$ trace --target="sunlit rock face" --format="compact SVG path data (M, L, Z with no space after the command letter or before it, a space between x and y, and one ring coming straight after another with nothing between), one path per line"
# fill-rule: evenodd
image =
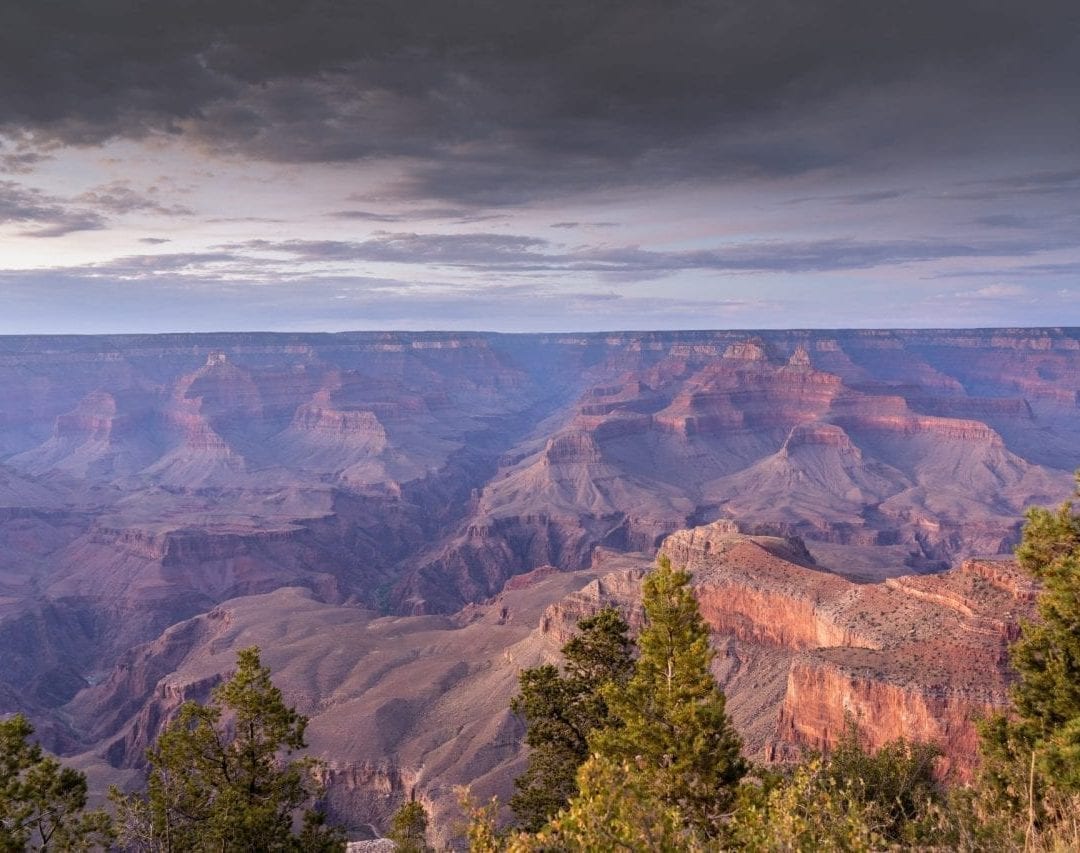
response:
M798 570L782 585L744 572L726 597L700 589L728 665L733 704L755 749L775 754L829 741L846 708L902 707L908 719L944 719L961 755L966 708L999 701L1003 684L973 686L969 696L914 687L878 659L893 649L870 622L824 610L821 601L850 599L870 614L879 591L915 609L957 613L955 589L921 590L916 577L1014 547L1024 506L1064 500L1080 458L1080 331L1023 330L714 332L504 336L483 334L195 335L0 339L0 689L0 711L28 710L51 746L66 751L106 749L100 721L111 718L110 761L142 741L119 731L168 671L175 654L122 679L113 671L134 649L231 600L296 588L323 606L443 619L499 594L508 580L541 568L594 571L620 554L652 556L670 534L717 520ZM78 712L86 687L113 683L121 712ZM1000 631L957 627L992 659L1000 655ZM736 671L757 671L758 691L739 690ZM939 665L930 651L914 651L925 674ZM182 694L164 693L162 709ZM883 721L880 739L896 732Z
M800 558L799 540L733 535L723 523L673 534L662 547L672 560L691 569L703 613L718 638L732 638L726 654L744 665L735 666L731 692L735 704L754 696L756 662L760 648L788 653L787 674L772 729L763 729L765 755L772 759L796 758L804 748L829 749L852 721L873 749L900 737L937 743L944 752L942 771L969 780L976 760L976 720L1006 705L1011 676L1007 661L1007 645L1018 636L1020 620L1033 617L1036 588L1010 559L967 560L954 569L937 574L890 577L879 583L855 583ZM748 732L762 726L760 720L744 720Z

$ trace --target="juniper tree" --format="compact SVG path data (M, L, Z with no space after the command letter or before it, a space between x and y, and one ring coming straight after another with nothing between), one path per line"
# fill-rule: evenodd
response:
M187 701L148 752L149 773L147 793L124 796L113 790L121 834L127 849L170 852L225 850L294 851L344 850L342 834L324 824L323 816L310 806L318 791L313 774L316 764L311 758L292 758L293 753L306 747L304 736L307 719L285 704L280 690L271 682L269 669L262 665L257 647L240 650L234 675L214 689L209 705ZM299 820L304 824L298 833L293 825Z
M610 607L578 622L579 633L563 646L564 671L551 664L524 670L519 674L520 692L512 701L511 707L526 723L526 744L530 747L528 768L515 782L517 791L510 801L521 828L536 832L577 792L576 772L589 755L588 736L594 729L612 723L602 689L607 683L620 684L626 681L633 666L633 643L628 637L628 626L615 609Z
M611 851L648 851L658 853L702 853L717 849L684 816L679 809L657 797L635 766L593 754L579 769L577 776L580 791L567 806L536 834L523 834L509 838L502 848L509 853L550 853L554 851L581 851L585 853L607 853Z
M982 726L983 786L997 807L1027 812L1032 822L1040 815L1049 795L1069 797L1080 795L1080 518L1070 501L1055 509L1033 508L1028 511L1021 544L1016 553L1019 564L1043 585L1037 601L1038 620L1022 625L1020 637L1010 650L1011 662L1019 677L1012 693L1015 714L994 716Z
M723 815L730 809L737 784L749 769L740 754L741 740L726 713L725 698L709 667L713 656L708 640L709 632L700 612L687 572L674 570L666 557L660 557L657 568L644 579L642 598L647 621L638 641L640 652L632 677L624 684L612 684L602 691L612 717L619 723L596 730L590 740L592 750L617 764L637 769L645 789L663 803L678 810L695 831L715 838L721 831Z
M902 738L888 742L876 750L865 747L860 738L856 721L849 717L844 731L820 768L823 775L833 787L873 813L875 829L890 843L913 843L919 840L911 836L920 830L921 824L929 823L931 814L943 800L944 790L935 776L936 761L944 753L936 744Z
M397 853L425 853L431 849L428 845L426 839L427 827L427 815L423 805L415 800L411 800L401 806L393 815L391 830L388 836L395 844Z

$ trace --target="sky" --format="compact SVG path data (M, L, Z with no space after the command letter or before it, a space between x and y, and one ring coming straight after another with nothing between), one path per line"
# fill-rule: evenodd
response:
M1080 3L1061 0L113 0L4 0L0 5L0 334L261 330L422 329L524 331L643 329L1080 325Z

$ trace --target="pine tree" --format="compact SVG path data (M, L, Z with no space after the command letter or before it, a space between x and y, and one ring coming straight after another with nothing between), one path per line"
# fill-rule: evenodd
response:
M1011 661L1019 677L1012 692L1015 714L994 716L982 725L980 746L983 758L981 789L993 808L1024 815L1030 834L1038 824L1052 823L1058 802L1076 802L1080 793L1080 518L1070 501L1055 510L1034 507L1028 511L1021 544L1016 553L1019 562L1043 587L1037 601L1038 620L1022 625L1020 638L1011 648Z
M289 759L292 753L306 747L304 736L307 719L285 704L280 690L271 682L269 670L261 665L258 648L240 650L235 674L215 689L208 706L187 701L147 755L150 767L147 793L125 796L113 791L121 832L128 849L155 851L195 851L228 850L295 851L344 850L344 841L339 831L326 827L319 812L305 807L316 795L311 758ZM304 827L297 835L292 824L301 813Z
M110 820L104 812L86 812L87 784L84 773L62 765L54 758L45 754L39 744L28 741L35 729L23 715L16 715L6 720L0 720L0 853L44 849L76 851L107 847L111 836Z
M1021 676L1013 695L1017 713L1034 728L1050 770L1060 783L1067 783L1072 791L1080 791L1080 515L1074 514L1072 503L1066 502L1056 512L1039 508L1030 510L1021 546L1017 551L1017 559L1044 587L1037 603L1039 621L1024 625L1020 637L1011 650L1012 664ZM1064 778L1061 773L1070 770Z
M391 830L388 836L395 844L397 853L425 853L431 849L428 845L426 839L427 827L427 816L422 804L413 799L401 806L393 816Z
M579 633L563 647L565 674L551 664L524 670L519 675L521 693L512 700L511 708L524 719L527 727L526 742L530 748L528 768L515 782L517 791L510 801L520 827L532 831L539 830L577 791L576 772L589 755L588 736L593 730L611 722L601 690L608 683L625 683L633 666L633 642L627 637L628 627L615 608L606 608L578 623Z
M678 809L695 831L714 838L721 833L723 815L731 808L737 784L747 771L746 762L740 757L741 741L725 711L725 698L710 669L713 654L687 571L674 571L667 557L660 557L657 568L644 579L643 600L647 621L639 639L640 656L631 679L624 685L611 685L603 691L613 717L622 724L597 730L590 739L591 748L602 757L637 770L647 790L668 806Z

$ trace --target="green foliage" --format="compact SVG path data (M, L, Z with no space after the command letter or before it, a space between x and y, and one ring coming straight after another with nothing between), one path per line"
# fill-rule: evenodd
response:
M344 839L337 830L326 827L320 813L305 807L317 794L313 773L317 763L308 758L290 759L292 752L305 748L304 733L308 719L285 705L280 690L271 683L269 670L261 665L258 648L240 650L235 675L215 689L208 706L187 701L147 755L150 767L147 793L124 796L114 790L118 824L127 849L153 851L257 850L264 851L327 851L344 849ZM294 832L294 818L302 812L303 826L299 833Z
M28 850L54 850L79 851L108 846L111 834L109 817L102 812L86 812L87 786L85 775L71 768L64 767L54 758L45 754L38 743L29 743L34 728L23 715L0 721L0 853Z
M982 795L992 807L1026 818L1028 836L1051 821L1058 801L1080 794L1080 518L1069 501L1054 510L1036 507L1028 511L1021 545L1017 550L1018 561L1044 586L1037 602L1038 620L1022 625L1020 639L1011 647L1011 660L1020 678L1013 690L1015 715L997 715L984 722L981 729L983 764L981 780Z
M399 853L425 853L431 849L428 845L426 839L427 825L427 814L421 803L412 800L402 805L393 816L391 830L388 836L394 842Z
M690 584L690 574L674 570L666 557L660 557L657 568L644 579L643 600L647 621L639 639L640 655L630 680L624 685L611 685L603 691L612 714L622 724L597 730L589 740L593 751L618 766L628 767L634 775L633 783L670 809L677 809L695 833L714 838L722 832L723 817L733 804L736 786L748 769L740 754L741 742L726 713L725 698L710 669L713 653L708 644L708 632Z
M497 853L505 849L504 840L497 829L497 820L499 808L499 800L494 796L486 804L479 804L474 801L468 787L458 787L457 792L460 806L466 817L465 835L470 853Z
M1070 729L1080 720L1080 516L1074 515L1071 503L1065 503L1057 511L1035 508L1028 512L1028 520L1017 556L1023 566L1042 582L1044 589L1038 600L1039 621L1023 626L1021 637L1011 650L1012 662L1020 676L1014 695L1016 709L1021 718L1033 726L1040 740L1053 741L1060 736L1062 740L1044 745L1076 750L1080 745ZM1080 775L1069 781L1080 792Z
M528 768L515 782L517 790L510 802L521 828L531 831L539 830L577 792L576 771L589 755L588 736L594 730L612 722L601 690L607 683L624 684L633 666L633 644L627 636L628 627L614 608L607 608L579 622L579 633L563 647L564 674L551 664L524 670L519 674L520 692L510 703L513 711L523 717L527 726L526 743L530 748Z
M859 790L837 778L818 757L796 768L790 779L781 784L770 786L757 795L744 791L731 823L731 842L734 849L765 853L769 851L806 851L810 853L821 850L858 852L884 849L884 840L877 830L878 815L873 804L866 801Z
M1027 810L1030 804L1040 800L1045 787L1042 773L1032 772L1031 759L1035 754L1036 737L1033 726L999 712L979 723L981 765L979 773L979 795L989 808L1002 814L1017 815Z
M707 849L707 841L690 824L676 807L662 801L648 785L635 766L594 755L580 769L578 776L579 795L542 830L536 835L523 834L510 839L505 848L513 853L572 850L584 853L607 853L611 851L673 853L677 851L701 851Z
M874 811L876 828L890 842L912 842L927 840L921 836L933 819L935 805L943 800L943 790L934 777L935 762L942 752L936 745L900 739L886 744L876 751L870 751L861 746L855 721L850 720L847 728L821 770L838 790L846 791L860 803Z
M980 725L982 764L974 806L984 833L996 833L998 846L1031 849L1072 849L1080 837L1077 810L1080 800L1080 518L1069 501L1055 510L1036 508L1029 510L1017 557L1022 567L1043 584L1037 603L1038 620L1022 625L1020 639L1010 648L1012 662L1019 678L1013 690L1014 713L994 715Z
M767 771L760 785L742 785L731 825L731 839L735 848L756 851L870 850L950 847L959 834L946 827L945 792L932 776L939 750L935 745L896 740L873 752L862 747L854 720L849 720L846 730L827 759L813 754L786 777Z
M593 616L581 620L578 624L579 632L562 649L567 677L587 688L589 692L587 706L590 702L595 717L607 720L605 703L599 695L600 688L609 683L622 684L628 679L634 668L634 644L628 635L629 627L614 607L606 607Z

